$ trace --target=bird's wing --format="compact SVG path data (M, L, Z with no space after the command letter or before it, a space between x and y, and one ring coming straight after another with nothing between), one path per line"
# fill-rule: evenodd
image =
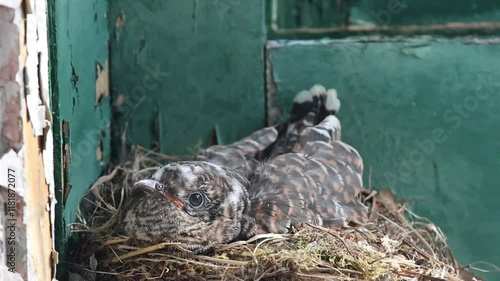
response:
M257 131L246 137L229 145L217 145L209 147L198 154L195 158L195 160L206 161L236 170L243 175L247 175L252 172L253 172L263 151L267 148L276 140L278 133L274 127L268 127Z
M360 155L354 148L340 141L340 121L333 115L328 115L318 124L314 126L305 126L297 133L290 152L279 155L271 159L257 168L255 173L250 178L251 186L249 190L251 205L246 214L242 224L242 237L249 237L256 234L270 232L285 233L292 226L302 222L308 222L328 226L347 226L349 222L362 223L367 222L368 216L368 208L359 201L358 196L362 188L363 161ZM309 112L304 119L313 119L317 113ZM310 121L305 120L305 124Z
M323 86L315 85L308 91L302 91L295 97L289 120L286 123L272 127L268 127L257 131L237 142L227 145L218 145L212 146L200 152L195 158L195 160L208 161L217 164L235 169L245 175L253 172L256 166L261 160L271 158L281 154L291 152L298 140L302 138L300 134L303 130L318 123L330 114L334 114L339 110L340 104L335 90L331 89L327 91ZM340 138L340 128L336 129L335 137Z

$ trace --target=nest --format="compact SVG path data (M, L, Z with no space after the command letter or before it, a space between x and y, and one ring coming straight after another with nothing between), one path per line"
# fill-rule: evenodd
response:
M147 177L167 161L179 159L135 147L133 161L114 167L109 174L100 178L91 189L89 195L84 198L80 207L80 223L72 225L75 241L70 254L73 258L70 269L72 275L76 274L85 280L431 280L464 280L464 272L453 257L439 228L429 221L412 213L403 202L397 202L395 196L388 190L364 192L363 200L371 209L371 223L363 226L333 229L307 224L298 225L288 234L266 234L256 236L247 241L241 241L217 246L210 254L196 255L174 243L162 243L154 245L146 245L128 238L110 233L117 212L135 181Z

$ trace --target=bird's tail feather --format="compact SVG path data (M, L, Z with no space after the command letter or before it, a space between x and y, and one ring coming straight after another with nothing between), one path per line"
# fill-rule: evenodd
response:
M331 142L335 140L340 140L341 129L339 120L334 115L340 110L340 103L335 89L326 90L322 85L315 85L309 90L305 90L300 92L295 96L292 107L289 120L284 124L277 127L279 134L277 141L268 148L268 156L271 158L286 153L294 151L296 146L309 141L321 140L327 142Z

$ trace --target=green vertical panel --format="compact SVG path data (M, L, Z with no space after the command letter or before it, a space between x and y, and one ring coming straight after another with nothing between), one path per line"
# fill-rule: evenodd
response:
M277 1L277 23L280 28L285 29L307 27L312 28L340 26L346 17L345 13L348 10L344 8L346 4L341 1L321 0L304 1L302 0L269 0L272 1Z
M379 26L388 25L422 25L441 24L463 22L474 22L491 21L498 22L500 18L500 3L496 0L443 0L439 1L433 0L355 0L350 1L351 23L361 25L375 25Z
M402 198L413 200L416 213L430 218L442 228L454 253L462 263L466 264L477 261L487 261L500 265L500 242L498 234L500 230L500 219L498 173L500 169L500 110L500 81L500 46L497 40L471 40L463 39L447 40L429 39L393 40L383 41L376 38L366 38L368 43L358 40L273 43L269 52L277 93L277 103L287 112L295 93L316 83L337 89L342 103L339 114L343 129L343 139L358 149L365 161L365 184L371 183L374 188L391 188Z
M128 119L127 136L131 143L150 147L159 139L162 151L169 153L184 153L200 139L206 141L211 131L218 125L222 142L230 142L264 125L264 71L263 54L265 38L264 31L264 1L150 1L119 0L111 2L111 21L114 25L111 50L113 95L118 102L116 119L121 122L120 131L124 130ZM152 70L158 71L156 77L152 77ZM123 20L122 24L115 24Z
M81 197L100 175L104 167L109 163L110 148L109 144L110 136L110 110L109 97L105 97L96 104L96 95L97 63L105 67L108 56L107 44L108 38L108 32L106 15L107 11L107 1L49 0L49 27L51 82L51 96L54 122L55 144L55 167L58 208L56 225L57 231L56 244L60 253L64 255L68 232L67 224L75 222L77 209ZM99 155L98 150L102 151L102 156Z

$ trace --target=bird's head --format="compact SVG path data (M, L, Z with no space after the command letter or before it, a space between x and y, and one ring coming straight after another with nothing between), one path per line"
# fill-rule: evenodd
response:
M130 199L126 206L125 215L122 224L123 231L130 236L149 241L174 241L179 242L186 247L198 251L203 251L218 243L225 243L231 241L239 234L241 226L240 221L245 208L249 205L247 189L248 181L235 171L211 163L199 161L173 163L160 168L151 178L138 181L134 186L145 192Z

